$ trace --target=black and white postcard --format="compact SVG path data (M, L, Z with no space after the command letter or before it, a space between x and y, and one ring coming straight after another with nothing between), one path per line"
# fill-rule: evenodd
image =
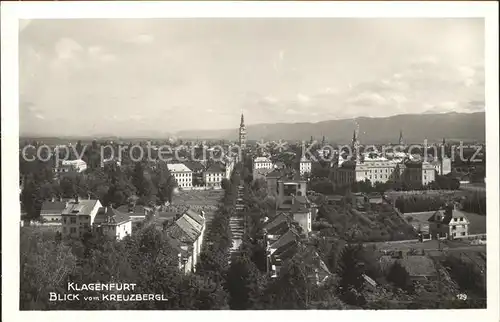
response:
M75 3L2 3L2 168L3 296L5 320L104 319L186 319L190 311L219 311L213 319L301 319L435 321L494 321L498 319L499 288L498 233L498 5L492 2L404 3L129 2Z

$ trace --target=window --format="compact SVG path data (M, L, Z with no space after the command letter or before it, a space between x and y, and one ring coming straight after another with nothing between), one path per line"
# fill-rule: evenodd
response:
M76 228L75 227L71 227L70 229L70 233L72 234L76 233Z
M463 217L459 217L461 218L458 220L463 221Z
M464 232L462 232L461 235L464 236L467 234Z
M452 230L456 230L456 226L452 226Z
M458 219L456 218L454 218L454 220L456 223Z
M71 217L71 224L76 224L76 217Z

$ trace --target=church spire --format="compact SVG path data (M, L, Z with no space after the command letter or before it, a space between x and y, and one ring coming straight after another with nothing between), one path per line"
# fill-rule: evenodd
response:
M405 144L404 143L403 138L403 132L404 131L400 130L399 143L401 145Z
M244 123L244 116L242 112L241 117L240 127L244 127L245 126Z

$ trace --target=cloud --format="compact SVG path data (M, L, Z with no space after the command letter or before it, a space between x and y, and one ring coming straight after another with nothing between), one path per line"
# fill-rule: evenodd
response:
M377 105L383 105L387 103L387 101L384 97L379 94L374 92L364 91L358 95L347 99L347 103L350 103L356 105L368 106Z
M105 62L111 62L116 60L116 56L110 53L106 53L102 47L98 46L89 46L87 50L88 53L91 58L94 59Z
M36 116L35 117L38 119L44 120L45 118L42 114L38 113L34 115Z
M279 100L276 98L272 96L266 96L260 99L259 99L257 103L260 105L267 106L273 106L277 104L278 104Z
M290 115L295 115L300 114L299 112L293 109L287 109L285 112L285 114Z
M153 42L154 41L154 37L152 35L146 34L142 34L135 37L128 39L127 42L138 44L148 44Z
M68 60L74 58L77 53L81 52L83 48L82 47L79 43L74 40L70 38L62 38L56 43L55 48L55 50L57 58L61 60Z
M301 104L306 104L310 102L311 100L312 99L308 96L301 93L299 93L298 95L297 93L297 98L298 102L303 103Z

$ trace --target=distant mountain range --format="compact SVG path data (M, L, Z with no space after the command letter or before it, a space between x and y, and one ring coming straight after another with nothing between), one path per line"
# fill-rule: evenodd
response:
M358 138L362 144L379 143L398 143L400 131L403 130L403 138L406 143L422 143L426 139L430 142L441 141L444 137L448 140L479 141L485 141L485 112L467 113L454 113L426 114L407 114L381 118L361 117L353 119L332 120L315 123L284 123L247 125L247 139L252 140L309 140L311 136L320 142L324 135L328 142L344 143L351 141L354 129L359 129ZM238 140L238 128L221 130L196 130L180 131L175 135L180 138L193 139L201 139Z

